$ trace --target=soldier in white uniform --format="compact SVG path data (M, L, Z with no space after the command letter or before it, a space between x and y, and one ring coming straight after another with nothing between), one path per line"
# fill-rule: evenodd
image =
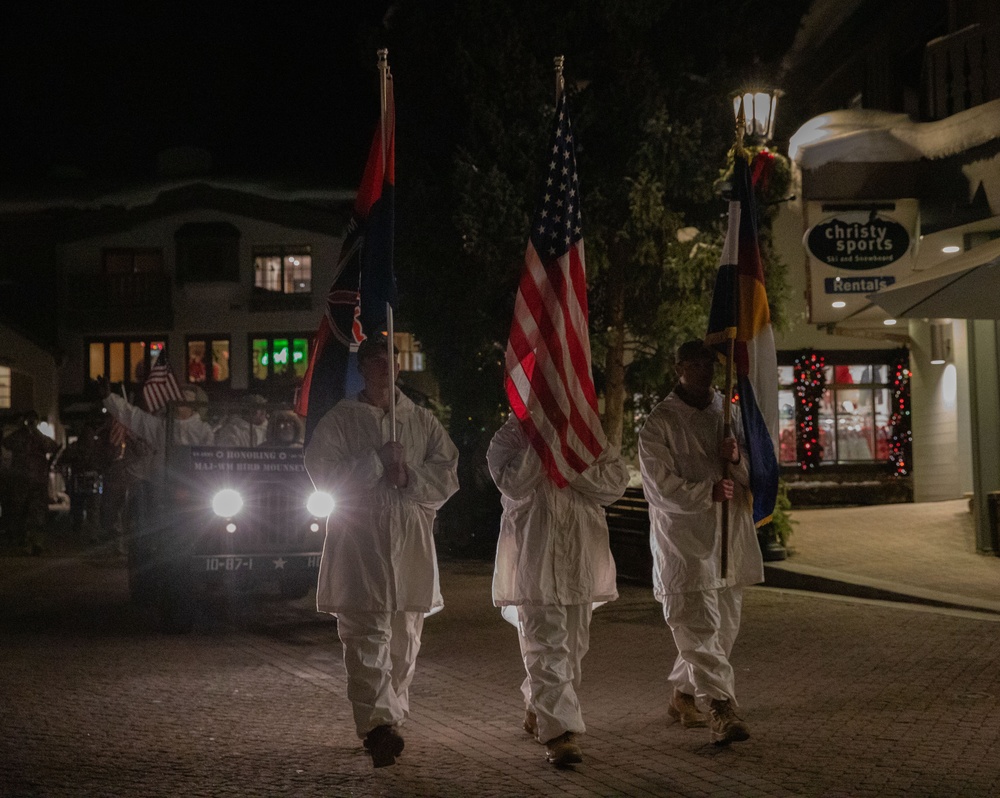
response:
M522 687L526 708L524 728L546 746L547 760L559 766L583 761L576 735L586 731L577 694L581 681L581 662L589 647L589 630L593 605L617 599L615 563L611 554L604 507L620 498L628 485L628 471L615 446L606 448L596 462L560 489L549 478L515 415L511 415L493 438L486 456L491 474L502 494L503 513L497 549L493 586L494 605L516 608L520 643L526 674Z
M437 511L457 489L457 450L444 429L429 410L417 406L396 388L389 376L389 363L384 338L363 341L358 353L358 366L365 386L357 398L343 399L320 420L305 451L305 465L317 489L330 492L338 504L329 518L317 586L317 610L337 615L356 729L376 767L392 765L404 746L397 728L409 714L408 689L414 675L424 616L443 608L432 528ZM396 439L390 440L388 407L395 392Z
M747 463L740 455L745 446L737 407L732 410L733 437L723 437L723 395L712 386L716 354L698 341L688 341L679 348L676 367L680 382L669 396L652 410L639 435L639 455L645 495L649 504L654 589L679 652L669 679L674 689L668 712L686 727L704 726L710 720L712 742L723 744L749 739L748 725L737 716L734 676L729 657L739 630L744 586L763 582L763 562L754 526ZM728 577L722 576L720 563L722 506L727 499L730 507ZM710 719L699 711L698 703L709 708ZM730 463L730 476L724 476L724 460Z

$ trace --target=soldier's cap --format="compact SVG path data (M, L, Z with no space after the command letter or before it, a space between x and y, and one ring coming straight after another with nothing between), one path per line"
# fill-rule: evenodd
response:
M715 351L707 347L701 339L694 339L682 343L678 348L676 354L676 363L698 361L716 361L716 355Z
M364 360L373 357L385 356L387 349L386 333L377 333L366 338L360 345L357 352L357 360L359 364ZM393 349L394 354L398 356L399 350L394 344Z

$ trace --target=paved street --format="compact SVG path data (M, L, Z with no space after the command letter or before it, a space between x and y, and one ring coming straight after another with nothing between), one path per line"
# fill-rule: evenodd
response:
M116 558L63 552L63 556L0 558L0 794L7 796L825 796L951 796L966 798L1000 795L1000 615L760 588L748 592L743 631L734 653L741 699L753 739L726 749L711 746L705 730L685 730L667 718L665 675L675 652L657 606L646 586L622 585L622 599L597 611L581 694L589 732L583 739L585 763L558 771L544 762L543 749L521 732L520 666L515 633L489 605L490 565L463 561L441 564L446 611L428 620L412 696L413 717L404 729L407 749L395 767L374 771L353 733L334 623L312 611L309 598L291 605L277 601L216 603L202 608L193 635L171 637L154 631L150 619L126 606L124 569Z

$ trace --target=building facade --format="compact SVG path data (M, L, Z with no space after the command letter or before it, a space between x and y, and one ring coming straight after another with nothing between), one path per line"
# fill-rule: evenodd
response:
M878 305L878 292L946 267L949 257L988 257L1000 232L1000 30L990 2L840 3L814 2L784 63L783 87L791 102L788 150L796 180L795 200L786 204L774 228L779 255L792 266L793 324L779 339L782 400L781 461L799 494L827 502L932 501L974 496L979 550L998 551L996 522L990 520L987 493L1000 489L1000 475L976 453L996 436L998 423L984 390L996 381L996 323L991 319L969 320L961 308L941 317L895 314ZM810 457L803 457L803 442L811 445Z

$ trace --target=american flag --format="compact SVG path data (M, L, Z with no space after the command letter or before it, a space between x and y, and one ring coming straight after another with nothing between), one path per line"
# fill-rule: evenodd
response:
M164 406L170 401L179 400L183 398L177 382L170 368L165 354L161 352L158 357L142 387L142 393L143 401L147 410L152 413Z
M536 205L517 296L506 354L506 391L512 409L540 457L550 479L561 488L577 473L582 472L597 459L607 442L600 423L592 374L580 199L575 150L565 92L557 103L553 134L548 151L547 175Z

